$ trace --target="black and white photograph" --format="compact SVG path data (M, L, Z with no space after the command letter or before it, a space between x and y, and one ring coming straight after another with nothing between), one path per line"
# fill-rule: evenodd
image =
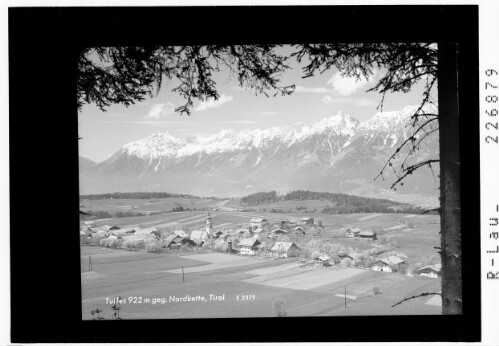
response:
M389 43L136 47L97 47L83 51L78 64L80 211L81 266L83 319L209 318L234 317L442 314L442 262L440 254L440 173L438 89L438 44L434 42L414 43ZM460 306L449 296L448 313L460 313ZM446 285L459 288L456 278Z

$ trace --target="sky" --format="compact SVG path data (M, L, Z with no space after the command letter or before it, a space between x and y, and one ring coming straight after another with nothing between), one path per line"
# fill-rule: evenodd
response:
M262 94L256 95L254 91L241 89L236 80L231 80L228 73L222 72L214 76L220 97L217 101L211 100L202 102L196 100L190 116L174 112L174 108L186 102L182 97L170 91L177 85L174 80L164 83L158 94L139 103L126 107L122 105L111 105L105 113L93 104L85 104L79 114L79 154L96 162L104 161L126 144L149 136L155 133L168 131L173 136L183 139L192 136L208 137L224 129L232 129L239 131L250 129L264 129L275 126L283 127L299 122L311 124L341 112L362 121L368 120L378 112L377 107L381 100L381 94L374 92L365 92L382 76L382 71L375 71L373 78L358 81L353 78L342 78L339 72L334 68L309 78L301 78L304 74L301 69L304 65L293 62L290 69L284 74L280 85L296 84L296 89L292 95L268 97ZM417 105L422 101L423 83L413 86L411 92L386 94L383 111L397 111L408 105Z

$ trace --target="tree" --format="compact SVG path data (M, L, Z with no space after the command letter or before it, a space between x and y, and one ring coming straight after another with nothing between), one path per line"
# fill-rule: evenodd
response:
M309 61L303 69L305 79L335 67L342 75L359 79L371 77L376 70L382 70L382 76L371 90L381 93L380 107L382 111L386 94L394 92L408 92L417 82L424 81L424 89L421 104L411 117L413 132L389 157L376 178L384 179L387 171L396 175L391 187L395 189L403 185L406 178L422 167L428 167L432 172L440 164L441 221L442 293L444 314L462 314L461 235L460 210L459 131L456 119L458 115L457 105L456 46L452 44L442 44L438 47L431 43L372 43L336 44L312 44L293 45L296 51L288 55L276 52L280 45L192 46L166 47L132 47L88 48L80 53L78 68L78 106L80 110L84 103L94 103L103 110L111 104L118 103L127 106L150 96L161 87L164 78L178 83L172 90L185 98L186 103L175 110L182 114L189 114L195 99L203 101L209 98L219 99L212 73L228 69L231 78L236 78L240 86L268 96L268 91L275 91L274 95L287 95L293 92L295 85L283 86L279 85L281 75L288 69L287 61L294 56L298 62ZM422 162L414 161L423 142L438 133L440 137L440 158L425 158ZM434 101L432 91L438 80L440 84L438 103Z

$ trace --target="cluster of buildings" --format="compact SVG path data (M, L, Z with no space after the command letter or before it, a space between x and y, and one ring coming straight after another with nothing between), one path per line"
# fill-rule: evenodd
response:
M235 230L214 231L211 216L208 212L205 229L192 231L189 235L184 230L176 230L167 236L163 238L160 232L154 227L147 228L131 227L121 228L117 226L109 226L91 227L87 225L80 230L80 236L84 238L96 238L101 246L111 246L113 242L118 240L141 241L145 243L151 241L160 242L163 248L177 249L184 245L193 246L201 246L209 240L225 244L228 253L236 252L242 255L256 255L263 252L268 253L275 258L285 258L296 256L300 249L293 241L276 241L267 245L259 235L270 222L264 218L252 218L248 229L242 228ZM278 224L280 228L269 230L267 226L268 238L275 239L281 235L292 234L306 235L307 226L315 226L313 218L302 218L299 226L286 220L281 220ZM390 272L401 271L407 264L404 259L396 256L389 256L378 260L371 265L370 269L375 271ZM345 266L357 266L361 261L361 255L356 253L340 253L335 264L325 253L315 260L321 265L328 266L334 264ZM416 270L415 274L435 278L441 275L441 265L427 265ZM352 238L358 237L373 240L377 239L375 231L362 231L357 228L348 228L345 236ZM235 239L240 240L234 248Z
M346 236L350 238L361 238L369 240L377 240L377 235L375 232L371 231L362 231L358 228L350 228L346 230Z

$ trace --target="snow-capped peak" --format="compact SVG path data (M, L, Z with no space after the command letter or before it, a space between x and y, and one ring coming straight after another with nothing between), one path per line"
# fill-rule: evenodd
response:
M400 111L388 112L378 112L370 119L362 123L350 116L339 112L310 125L300 122L284 128L274 127L263 129L245 130L240 132L230 129L225 129L209 137L190 137L184 140L175 137L168 132L156 133L144 139L129 143L122 148L127 154L149 159L163 157L178 158L200 153L229 152L240 150L250 150L254 148L260 150L266 147L273 145L276 141L289 146L318 134L334 132L338 135L351 137L361 130L380 131L386 131L406 124L408 119L417 110L418 106L407 106Z

